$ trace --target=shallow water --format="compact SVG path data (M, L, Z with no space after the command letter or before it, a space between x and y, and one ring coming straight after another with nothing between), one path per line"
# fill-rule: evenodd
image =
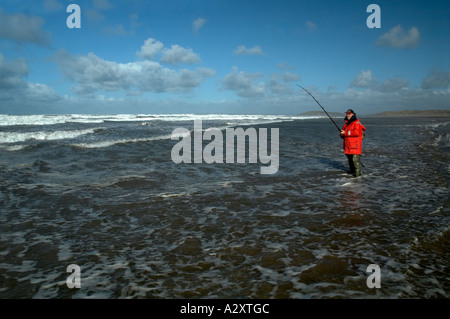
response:
M237 116L212 115L206 116L181 115L163 116L140 115L92 116L2 116L0 134L0 298L437 298L449 298L450 228L449 191L450 123L449 119L390 119L372 118L360 119L367 129L363 149L363 176L354 180L346 174L347 164L337 130L328 119L304 119L299 117ZM175 127L193 128L193 119L203 119L203 128L232 126L279 129L279 171L272 175L260 175L261 163L174 164L171 159L171 149L178 142L169 138ZM70 263L81 266L81 289L69 289L66 283ZM381 272L381 288L368 288L366 281L370 274L366 268L371 264L379 264Z

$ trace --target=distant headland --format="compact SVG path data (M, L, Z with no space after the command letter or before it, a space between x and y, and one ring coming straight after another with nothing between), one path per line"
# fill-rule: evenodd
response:
M310 111L306 112L299 114L301 116L320 117L327 117L327 115L322 111ZM345 117L345 113L329 112L327 113L332 117Z
M450 110L405 110L403 111L389 111L372 114L365 115L364 117L450 117ZM306 116L317 117L317 116L324 117L328 116L322 111L310 111L306 112L300 114L300 116ZM345 117L345 113L331 112L327 113L332 117Z
M374 117L450 117L450 110L405 110L403 111L388 111L375 114L371 114L367 116Z

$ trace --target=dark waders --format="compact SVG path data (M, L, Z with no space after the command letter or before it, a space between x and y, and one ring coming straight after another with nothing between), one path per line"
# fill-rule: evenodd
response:
M358 155L346 154L346 155L348 159L350 170L350 174L351 174L356 177L361 176L361 172L360 155Z

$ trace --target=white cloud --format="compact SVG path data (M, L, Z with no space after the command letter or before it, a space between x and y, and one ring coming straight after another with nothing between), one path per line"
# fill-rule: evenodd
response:
M290 82L297 81L301 80L300 76L298 74L292 73L288 71L283 75L283 80L286 82Z
M192 25L194 30L196 33L206 24L207 20L202 18L199 18L195 20Z
M25 59L20 58L15 60L11 62L7 62L2 54L0 52L0 91L5 91L9 89L13 89L24 85L22 78L28 75L28 65Z
M234 91L238 96L245 97L254 97L263 96L266 90L263 82L258 83L254 83L254 79L258 78L262 76L261 74L252 74L246 73L242 71L238 72L238 68L234 66L232 72L226 75L222 81L222 83L225 89Z
M163 63L169 64L173 64L188 63L186 64L195 63L199 63L200 59L198 55L194 53L192 49L186 49L178 45L172 45L170 49L165 49L162 54L161 61Z
M106 19L105 16L100 12L102 11L109 10L113 8L114 6L107 0L92 0L94 1L90 1L90 3L91 7L90 8L87 4L85 5L81 5L82 9L82 16L86 18L89 21L97 23L104 21Z
M251 48L247 48L243 45L241 45L237 47L234 52L235 55L264 55L263 51L262 51L261 47L257 46L255 46Z
M45 23L44 19L40 17L34 16L29 17L21 13L17 14L7 14L3 12L2 8L0 8L0 38L6 38L21 43L32 43L44 46L50 46L50 34L42 29L42 27Z
M308 31L312 32L316 30L317 28L316 24L310 21L307 21L306 24Z
M278 63L277 66L279 69L284 70L291 70L295 69L295 66L292 66L286 63Z
M450 85L450 71L438 71L438 70L434 68L430 70L428 74L422 81L421 87L424 89L443 88L448 88Z
M152 59L162 50L164 46L163 43L152 38L148 38L150 39L145 40L144 44L141 47L140 51L137 52L137 55L145 59Z
M45 84L28 82L27 84L23 78L27 76L29 71L27 61L21 58L11 61L6 61L2 54L0 52L0 100L15 100L20 99L23 101L55 101L61 98L54 90Z
M271 92L276 95L284 95L291 94L295 91L292 87L289 82L299 81L301 79L299 75L288 71L283 74L278 74L276 73L271 75L271 78L269 83L268 84L268 88L269 86Z
M377 80L373 77L371 69L366 71L362 70L350 84L349 87L351 88L355 87L364 88L369 88L373 86L377 81Z
M190 90L200 85L206 78L215 76L215 71L207 68L198 68L193 70L185 69L177 70L161 66L161 63L173 64L186 63L195 63L200 62L200 58L190 49L186 49L174 44L170 49L165 49L163 43L152 38L148 38L136 54L144 60L126 63L119 63L102 59L91 52L83 56L73 56L64 50L60 50L54 55L53 59L59 66L62 73L76 84L72 89L77 94L83 96L93 96L98 93L105 92L117 92L122 91L131 96L136 96L148 92L180 92Z
M399 77L395 77L397 78L390 78L386 79L386 81L378 85L375 89L380 92L398 92L399 90L406 89L409 87L409 82L407 79L403 79Z
M107 10L112 8L114 6L107 0L93 0L93 3L96 8L103 10Z
M215 71L211 69L203 68L192 70L183 69L179 71L163 67L158 62L148 60L126 63L120 63L104 60L100 58L93 53L83 56L74 57L64 50L60 50L55 56L54 59L64 74L70 79L74 81L77 85L74 90L77 94L84 95L93 95L97 92L102 91L122 91L129 92L134 95L147 92L154 92L158 93L172 91L182 91L189 90L201 84L206 78L215 76Z
M351 89L356 88L360 88L375 92L393 93L398 92L402 90L408 89L409 85L409 81L400 77L390 78L387 79L383 82L378 81L372 74L372 70L368 70L366 71L362 70L350 83L349 88Z
M275 94L289 94L293 92L293 91L292 87L281 82L279 78L276 76L272 76L270 82L269 80L268 88L269 86L271 92Z
M53 88L50 87L44 84L38 83L33 83L29 82L24 93L25 93L26 98L32 101L42 101L47 102L56 101L60 99L60 97Z
M124 28L123 25L118 25L114 26L107 26L102 29L102 31L108 35L113 35L111 36L118 35L126 35L127 33Z
M376 45L383 47L402 48L409 49L413 48L417 46L420 40L420 33L417 27L411 27L407 33L403 29L401 25L397 25L389 31L378 38Z
M48 11L50 12L54 12L61 11L63 10L63 6L57 1L59 0L45 0L43 3L44 8Z
M133 14L129 15L130 22L132 29L133 29L139 26L140 25L139 20L139 16L136 14Z
M161 58L160 62L167 64L174 64L174 65L183 63L187 64L198 63L200 62L200 57L191 49L187 49L182 47L178 45L172 45L170 49L164 48L163 43L152 38L148 38L144 43L141 48L137 53L139 57L150 60L154 60L159 53L161 53Z
M291 82L297 81L301 79L300 75L287 71L284 74L276 73L271 74L269 80L265 80L263 73L247 73L243 71L238 71L238 69L235 65L230 73L227 74L221 81L224 89L232 91L238 96L246 98L258 98L263 96L267 99L275 103L285 100L286 98L294 93L294 89Z
M357 88L361 88L376 92L393 93L398 92L401 90L408 89L409 85L409 81L400 77L390 78L387 79L383 82L379 82L373 75L371 70L366 71L362 70L351 82L349 86L350 89Z

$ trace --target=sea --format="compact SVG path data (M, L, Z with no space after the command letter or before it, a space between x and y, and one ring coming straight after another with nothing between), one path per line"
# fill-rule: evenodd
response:
M329 118L282 115L172 114L131 114L97 115L70 114L64 115L0 115L0 299L7 299L295 299L446 299L450 297L450 118L400 118L360 117L361 122L367 129L363 143L362 176L355 178L350 175L339 132ZM203 129L254 128L257 133L278 129L278 170L271 174L261 174L262 162L174 162L171 153L181 138L172 138L175 129L182 128L192 132L196 120L201 120ZM269 151L274 149L268 137L267 146ZM333 118L341 127L343 118ZM209 141L203 140L201 147L206 147ZM256 150L248 148L247 155Z

